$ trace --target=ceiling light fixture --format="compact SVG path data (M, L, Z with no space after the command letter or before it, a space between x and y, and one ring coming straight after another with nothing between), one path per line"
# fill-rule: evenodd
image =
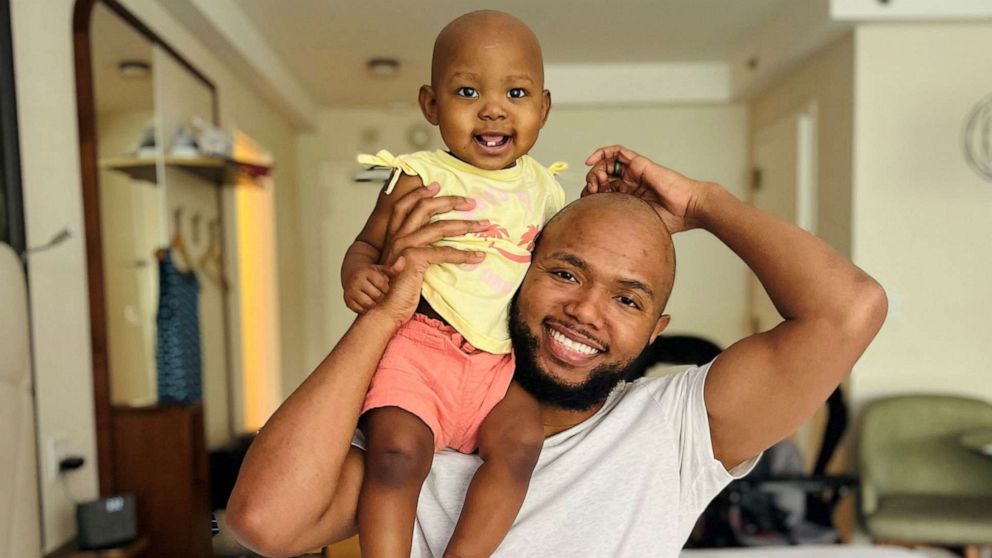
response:
M147 79L150 73L151 65L147 62L139 60L123 60L118 63L118 71L122 78L133 80L140 80Z
M377 57L369 59L366 65L368 71L372 76L380 78L388 78L395 77L399 72L401 64L398 59L385 57Z

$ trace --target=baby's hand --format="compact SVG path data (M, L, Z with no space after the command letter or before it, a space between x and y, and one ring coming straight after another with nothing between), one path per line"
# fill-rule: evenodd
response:
M389 290L389 279L382 265L369 264L360 268L349 277L344 286L344 299L348 308L357 313L361 314L374 307Z

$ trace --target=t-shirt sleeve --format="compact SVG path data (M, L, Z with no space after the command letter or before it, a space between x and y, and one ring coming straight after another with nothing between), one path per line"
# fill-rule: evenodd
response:
M678 445L680 466L679 477L682 520L689 529L711 500L733 480L746 476L758 462L760 454L738 465L729 471L714 456L704 395L705 380L712 362L700 367L695 367L673 376L655 396L659 403L666 412L670 413L671 423L677 430L675 434Z
M360 449L364 451L367 450L367 446L366 439L364 433L360 429L356 428L355 433L352 440L351 445Z

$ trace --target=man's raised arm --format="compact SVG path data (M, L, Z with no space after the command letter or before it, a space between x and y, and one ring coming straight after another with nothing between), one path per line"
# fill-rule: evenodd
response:
M851 370L882 325L887 311L886 295L878 283L815 236L740 201L718 185L691 180L625 148L616 146L599 150L590 157L589 192L611 189L633 192L652 202L673 233L693 228L707 229L737 254L754 272L785 321L771 330L740 340L721 354L708 373L705 396L715 456L729 469L793 433L817 410ZM619 182L607 175L617 160L622 164L623 176Z
M258 434L245 459L227 509L228 526L240 542L265 556L293 556L353 534L357 501L362 479L363 459L360 451L350 447L364 397L381 355L394 332L413 314L419 299L423 275L428 266L437 263L479 263L484 254L445 248L431 248L426 245L441 239L483 229L476 221L449 220L428 224L431 215L450 211L470 209L475 203L458 197L432 197L439 189L434 187L417 189L398 201L390 224L389 243L391 281L386 295L380 304L358 317L333 350L296 391L283 403Z

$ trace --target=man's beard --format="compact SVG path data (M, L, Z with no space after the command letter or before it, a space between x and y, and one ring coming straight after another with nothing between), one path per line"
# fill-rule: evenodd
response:
M540 402L552 405L566 410L585 411L605 402L612 390L623 380L636 377L638 369L643 367L638 357L625 362L603 364L593 369L588 378L580 384L568 384L559 380L540 368L536 359L538 341L520 317L517 301L519 293L513 297L510 305L509 330L515 357L515 367L514 380Z

